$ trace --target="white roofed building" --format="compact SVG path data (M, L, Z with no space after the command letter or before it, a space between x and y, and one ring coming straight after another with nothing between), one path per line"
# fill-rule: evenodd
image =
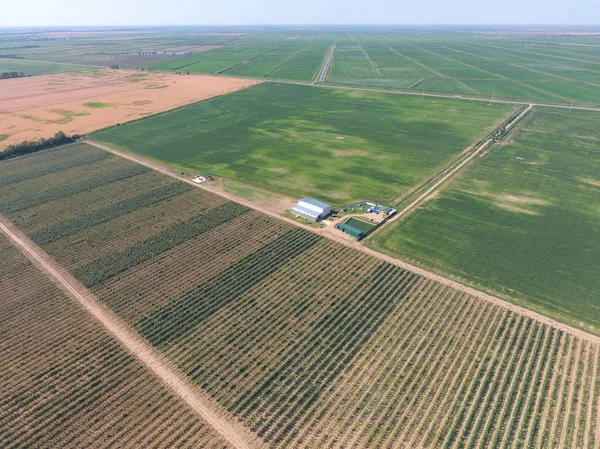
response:
M293 213L309 220L318 221L326 218L330 215L331 211L331 206L313 199L309 198L301 198L295 206L291 208L292 213Z

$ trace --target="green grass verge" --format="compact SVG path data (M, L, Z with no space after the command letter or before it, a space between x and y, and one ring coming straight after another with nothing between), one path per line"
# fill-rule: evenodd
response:
M83 106L90 108L99 109L111 107L113 107L117 104L113 103L93 102L87 102L89 103L84 103Z
M489 154L423 208L375 234L368 244L373 248L453 275L482 287L514 297L526 305L562 320L600 333L600 277L598 271L600 257L600 139L594 131L600 118L600 114L562 110L535 109L524 121L513 144L493 147Z
M438 99L265 83L242 91L141 120L122 127L110 128L93 134L95 139L195 172L209 172L291 196L310 196L337 205L368 199L389 204L438 171L463 150L502 121L516 107Z

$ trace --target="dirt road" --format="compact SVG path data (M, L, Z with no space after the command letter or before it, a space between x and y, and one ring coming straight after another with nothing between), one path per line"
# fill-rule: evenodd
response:
M403 209L399 211L396 215L389 220L389 222L400 219L411 211L421 202L429 196L435 193L438 188L450 178L456 174L459 170L475 157L481 153L484 149L488 147L492 141L491 139L486 141L482 144L473 152L459 164L451 170L442 174L436 181L436 182L417 198ZM532 110L533 106L530 104L527 108L522 111L515 119L506 126L506 131L510 130L515 125L520 122L520 120ZM464 154L464 151L461 156Z
M90 144L146 166L179 180L219 195L276 218L306 230L329 238L337 242L364 252L372 256L446 285L502 307L536 320L541 323L549 325L583 339L600 344L600 336L596 336L574 327L559 322L538 313L506 301L427 270L368 248L353 239L349 240L345 234L334 231L332 226L328 226L322 229L316 229L305 226L293 220L284 217L250 202L246 200L224 192L217 193L201 184L197 184L190 180L179 176L166 167L157 162L147 160L137 155L130 154L115 150L104 144L91 140L85 140Z
M445 94L425 93L416 91L412 92L384 89L379 89L363 87L351 87L318 83L313 85L320 88L336 89L365 92L386 93L400 95L407 95L411 96L452 99L458 101L471 101L489 103L490 98L478 98L462 95L458 97L454 94ZM536 107L544 107L574 110L600 112L600 108L594 107L575 106L537 103L530 103L530 101L516 101L493 99L493 103L513 105L517 105L530 104ZM265 82L279 82L283 84L306 85L312 85L305 82L285 80L274 80L266 79Z
M64 291L104 326L107 331L130 353L168 386L171 391L185 402L204 420L209 424L226 440L234 447L240 449L262 448L263 444L232 417L226 415L214 401L206 394L189 383L177 370L170 367L167 362L134 331L103 304L91 293L60 267L45 253L8 221L0 215L0 231L4 232L22 252L30 260L43 271Z

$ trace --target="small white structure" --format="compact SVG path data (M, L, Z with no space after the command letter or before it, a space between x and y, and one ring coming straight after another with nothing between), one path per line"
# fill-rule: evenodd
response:
M313 199L309 198L301 198L295 206L290 210L294 213L300 216L309 220L318 221L326 218L330 215L331 211L331 206Z

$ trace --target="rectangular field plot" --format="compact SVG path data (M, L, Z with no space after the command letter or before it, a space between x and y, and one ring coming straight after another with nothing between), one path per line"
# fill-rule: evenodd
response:
M202 391L208 394L271 448L383 447L460 448L597 447L600 428L600 349L597 344L407 270L295 226L185 185L178 194L158 199L152 185L147 185L148 200L116 217L104 212L111 205L105 202L79 216L53 217L46 231L37 227L28 236L52 238L43 248L60 261L78 239L90 246L74 248L68 258L72 273ZM100 427L110 427L113 432L91 441L99 446L126 437L133 447L211 447L218 443L200 422L194 421L142 374L136 364L124 354L37 272L16 259L16 250L0 237L0 324L12 347L0 364L10 375L0 385L7 393L0 402L0 419L35 419L26 432L9 436L12 445L50 440L51 446L89 447L69 440L103 410ZM17 158L2 164L14 181L0 188L0 194L15 184L23 189L30 181L25 175L48 163L48 152L28 156L26 165ZM29 400L27 395L57 383L72 395L49 403L44 391ZM534 160L522 146L518 154L528 163L548 163L548 174L556 170L549 155ZM72 433L60 432L63 421L46 419L48 414L65 409ZM19 348L31 346L32 341L39 341L27 359L31 366L12 365L23 358ZM69 149L95 153L79 145L53 150L52 155L70 160ZM44 408L38 414L16 416L16 405ZM47 189L64 193L68 181L56 176ZM34 340L28 336L38 332L50 335L52 325L60 337ZM513 206L535 212L546 205L521 202ZM52 195L53 204L72 201L71 195ZM527 132L546 133L557 124L533 127ZM124 198L137 198L144 193L123 188ZM14 210L21 197L14 197L2 207ZM15 386L12 371L28 379ZM132 204L115 193L114 205ZM178 182L161 182L161 193ZM67 408L73 394L84 399ZM134 411L139 402L149 409L140 414ZM144 434L129 430L130 424L146 430ZM27 217L21 217L20 227L27 228ZM46 365L37 369L42 352ZM42 424L54 426L44 434ZM572 129L583 136L585 127ZM187 211L197 201L200 209ZM82 403L95 405L83 411ZM98 174L87 170L90 180ZM586 172L587 185L594 178ZM98 214L108 219L99 223Z
M310 196L338 205L369 199L385 203L392 202L438 171L463 150L497 126L514 107L503 105L493 105L370 93L361 93L312 87L266 83L241 92L142 120L128 126L109 129L95 134L95 138L187 170L206 171L297 197Z
M545 312L598 332L600 328L599 298L600 280L597 269L600 264L600 195L600 159L598 135L593 132L600 118L597 113L547 109L534 109L510 144L495 147L482 159L436 199L403 221L395 223L374 237L371 243L375 248L411 259L491 289L519 298Z
M2 447L73 448L141 447L148 448L180 447L221 449L228 446L208 424L201 420L116 343L90 315L72 301L8 241L4 234L0 234L0 327L2 335L0 367L0 421Z

